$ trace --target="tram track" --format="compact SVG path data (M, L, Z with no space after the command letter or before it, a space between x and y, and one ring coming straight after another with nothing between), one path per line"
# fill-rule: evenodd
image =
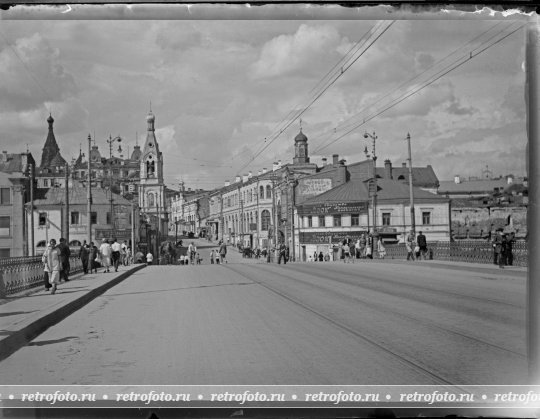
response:
M240 270L229 265L223 265L228 269L241 276L266 289L276 295L296 305L320 318L377 349L382 351L406 366L422 374L435 382L435 384L446 386L452 386L452 391L460 389L451 381L427 368L409 357L399 353L384 345L378 342L374 339L359 331L352 328L344 323L333 318L293 297L287 295L281 291L260 281L255 280ZM297 278L288 277L295 280ZM459 391L467 391L462 389Z
M379 305L375 304L367 299L358 298L341 292L336 291L330 287L325 287L312 282L285 274L280 272L280 277L286 278L312 286L337 296L340 298L345 298L356 303L361 303L363 306L392 315L400 319L405 318L428 327L458 336L480 344L488 346L525 359L526 354L509 349L492 342L487 341L451 328L441 326L424 318L409 315L399 311L388 308L381 309ZM320 278L327 279L349 285L359 285L358 283L354 283L347 281L342 281L334 277L330 277L314 274ZM257 267L275 275L275 272L263 265ZM314 275L313 272L300 272L305 274Z

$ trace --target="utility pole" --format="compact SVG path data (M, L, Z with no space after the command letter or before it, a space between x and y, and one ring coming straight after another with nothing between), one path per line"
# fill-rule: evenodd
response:
M295 195L295 180L293 176L293 180L290 182L291 192L291 224L292 246L292 250L291 259L294 263L295 259L295 228L294 217Z
M368 137L372 139L372 151L371 155L373 163L373 188L372 203L373 217L372 215L373 221L373 233L376 234L377 222L377 215L376 211L377 199L377 187L376 166L376 162L377 158L376 153L376 141L378 137L376 135L374 131L372 135L366 132L364 135L364 138L368 138ZM367 146L364 153L369 157L367 150Z
M411 228L414 237L416 235L415 224L415 214L414 201L413 184L412 161L410 135L408 132L406 139L408 143L408 150L409 172L409 179L410 201L410 206L411 224Z
M64 225L64 237L66 240L68 246L69 244L69 226L70 222L69 201L69 167L68 163L66 163L65 168L65 213L66 213Z
M30 255L35 256L34 230L34 165L30 163L30 204L31 202L30 209L30 215L31 219L30 224L31 224L30 229L30 244L31 248Z
M88 138L88 142L87 175L87 242L89 246L92 240L91 229L92 222L91 224L91 207L92 203L91 184L91 161L90 157L91 147L91 137L89 133Z
M275 175L276 174L272 173L272 206L273 210L274 226L274 234L273 247L277 249L277 221L278 223L277 215L275 197Z
M135 207L133 201L131 201L131 245L132 253L133 255L133 250L135 247Z

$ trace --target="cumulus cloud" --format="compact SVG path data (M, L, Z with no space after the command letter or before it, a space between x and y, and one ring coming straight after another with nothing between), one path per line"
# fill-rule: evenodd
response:
M0 107L4 110L26 111L37 108L46 101L56 101L68 98L76 94L78 90L73 76L66 71L61 62L59 48L54 48L38 32L30 36L18 39L14 44L0 52L0 70L3 75L3 81L0 87Z

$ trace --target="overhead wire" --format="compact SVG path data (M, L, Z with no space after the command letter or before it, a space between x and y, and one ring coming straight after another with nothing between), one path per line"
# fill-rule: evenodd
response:
M480 46L470 51L466 55L461 57L445 67L421 85L418 87L411 90L407 91L400 96L389 103L385 104L382 109L378 109L368 116L363 118L362 122L354 124L352 128L347 130L344 134L340 135L329 143L322 147L318 147L315 151L317 152L322 150L335 143L360 127L366 123L402 102L430 85L452 71L461 66L488 49L501 42L525 26L524 24L519 27L476 52L475 52ZM488 41L481 43L481 45L485 45ZM497 34L498 35L508 28L505 29Z

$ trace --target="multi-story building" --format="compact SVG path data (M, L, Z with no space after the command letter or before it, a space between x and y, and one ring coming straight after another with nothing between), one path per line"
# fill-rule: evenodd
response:
M79 246L88 236L87 191L85 187L76 186L68 189L69 207L66 207L66 190L62 188L51 188L39 191L34 203L34 230L35 250L37 254L42 253L45 249L46 243L52 238L69 237L69 243L73 246ZM130 201L119 195L113 194L111 202L111 192L98 188L92 191L92 204L90 216L91 226L91 240L97 244L103 238L111 239L116 237L120 241L126 241L131 244L132 233L137 243L140 235L139 220L137 208ZM30 211L27 212L27 223L31 226ZM66 221L69 226L68 235L65 229ZM27 204L28 211L31 204Z
M31 153L9 154L4 150L0 155L0 258L21 256L25 256L30 254L26 237L28 226L25 222L25 203L30 200L30 190L35 170L35 162Z

